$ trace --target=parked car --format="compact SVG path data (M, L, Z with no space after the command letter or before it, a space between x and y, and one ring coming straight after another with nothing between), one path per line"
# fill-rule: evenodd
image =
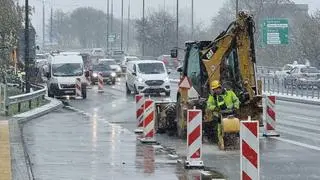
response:
M300 88L309 87L315 87L315 86L319 88L320 86L320 72L317 68L309 66L297 66L289 72L287 77L285 77L284 82L284 86L286 87L291 86Z
M296 62L292 63L294 64L288 64L284 65L280 71L276 71L274 77L275 75L275 79L280 80L280 81L284 79L288 76L288 73L292 71L294 68L298 67L302 68L303 67L308 67L304 64L299 64Z
M156 60L141 60L139 61L129 61L128 64L128 68L126 74L126 90L127 94L131 94L131 91L135 92L136 94L141 93L165 93L166 96L170 96L170 84L167 70L164 63Z
M140 59L138 57L134 56L124 56L124 58L121 63L122 72L126 72L127 67L127 63L131 61L139 61Z
M103 80L105 83L114 84L115 84L116 80L116 74L112 69L109 64L101 63L97 64L94 64L92 67L91 80L92 84L94 84L98 82L98 76L100 72L102 75Z
M91 56L98 57L104 57L105 55L105 53L103 49L101 48L94 48L93 50L92 48L91 55Z
M114 59L99 59L99 63L101 63L108 64L115 73L116 71L116 73L118 77L121 76L122 70L120 66L121 65L118 65Z

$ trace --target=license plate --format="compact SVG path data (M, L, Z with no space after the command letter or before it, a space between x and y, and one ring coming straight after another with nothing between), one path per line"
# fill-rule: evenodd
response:
M150 89L160 89L160 87L158 86L151 86Z
M73 93L73 91L71 90L69 91L65 91L65 93Z

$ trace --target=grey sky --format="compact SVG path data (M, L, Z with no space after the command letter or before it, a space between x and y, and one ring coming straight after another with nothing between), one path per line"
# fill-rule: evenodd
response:
M102 10L106 12L106 4L107 0L45 0L46 15L46 19L48 19L51 6L55 9L61 9L66 12L70 12L74 9L78 7L84 7L88 6ZM194 0L194 13L195 23L204 22L204 24L208 24L213 16L215 16L225 0ZM156 9L166 7L166 10L175 15L176 5L176 0L145 0L146 9L146 13ZM32 21L37 31L39 36L41 36L39 32L42 32L42 0L29 0L30 4L34 7L35 11L33 16ZM125 8L124 13L125 17L127 17L127 13L128 5L129 1L131 5L131 18L138 18L142 16L142 0L128 0L124 0L124 4ZM179 0L179 4L181 15L181 21L188 22L191 18L191 0ZM294 2L307 4L309 5L310 13L317 9L320 9L320 0L294 0ZM114 0L114 13L115 17L121 17L121 0ZM20 2L24 2L24 0L19 0Z

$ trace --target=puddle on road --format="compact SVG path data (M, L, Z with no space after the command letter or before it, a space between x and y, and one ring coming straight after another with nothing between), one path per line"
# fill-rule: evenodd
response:
M185 169L184 166L175 159L170 158L169 154L175 153L173 149L169 149L161 146L162 145L151 145L141 144L137 139L136 148L136 158L135 162L136 166L136 169L145 174L153 174L156 176L152 179L172 179L172 177L176 177L177 180L204 180L221 179L225 179L221 173L217 172L212 169L208 168L200 169Z

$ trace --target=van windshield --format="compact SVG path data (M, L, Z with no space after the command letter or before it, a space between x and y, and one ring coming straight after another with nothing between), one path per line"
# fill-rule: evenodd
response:
M83 73L83 69L82 64L78 63L64 63L62 64L53 64L52 67L53 76L63 77L68 76L81 76Z
M138 65L139 69L139 72L143 74L160 74L165 73L165 71L164 67L162 63L142 63Z

